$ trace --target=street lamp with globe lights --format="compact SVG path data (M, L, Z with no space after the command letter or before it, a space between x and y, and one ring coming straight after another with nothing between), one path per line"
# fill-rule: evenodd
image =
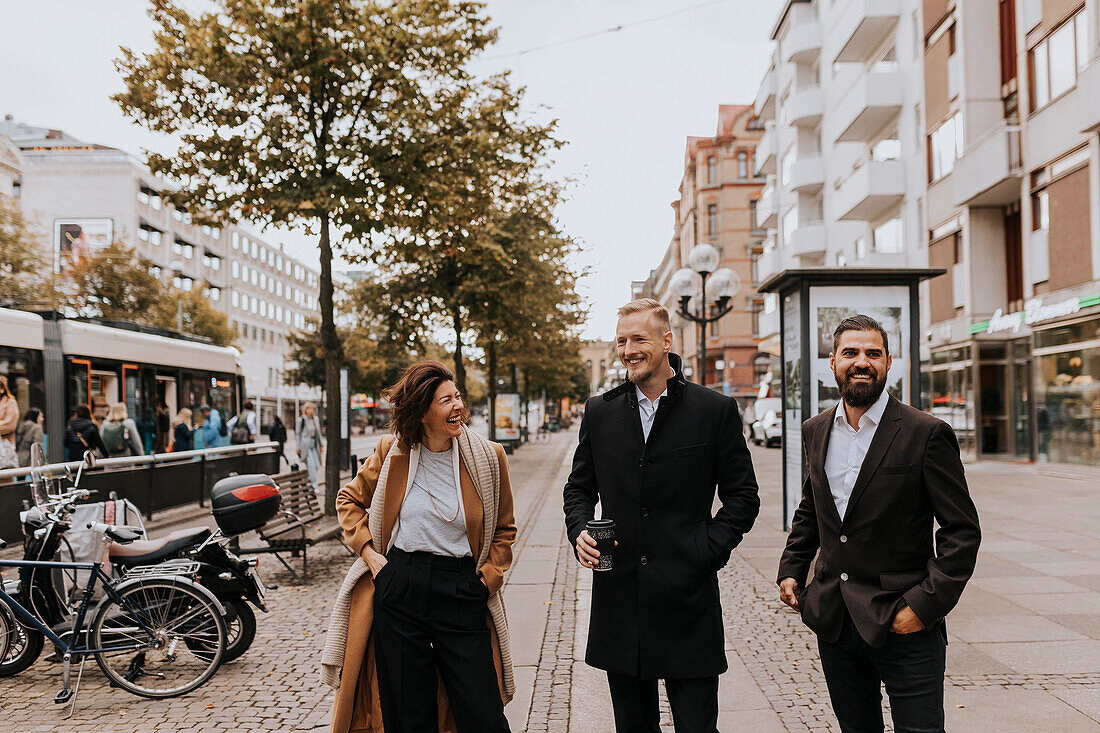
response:
M740 289L741 282L737 273L728 268L718 268L720 257L716 248L705 242L694 247L688 258L689 267L678 269L670 279L669 288L679 304L679 315L686 319L699 324L699 383L706 387L706 325L717 321L733 309L733 298ZM714 314L707 315L712 305ZM708 278L710 294L708 299Z

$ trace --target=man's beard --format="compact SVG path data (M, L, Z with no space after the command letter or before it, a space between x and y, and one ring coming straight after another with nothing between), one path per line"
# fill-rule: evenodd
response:
M852 407L860 409L870 407L878 400L885 388L886 382L886 374L879 374L873 369L857 369L853 368L848 371L847 375L835 374L840 393L846 404ZM853 382L852 377L862 374L871 375L873 379L869 382Z

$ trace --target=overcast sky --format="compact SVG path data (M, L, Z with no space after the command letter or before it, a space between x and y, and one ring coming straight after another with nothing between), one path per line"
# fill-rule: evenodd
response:
M644 279L660 259L672 235L672 208L682 173L685 138L691 135L714 135L719 104L751 104L772 51L768 35L782 4L781 0L495 0L487 2L487 11L500 31L499 41L475 67L486 74L511 69L516 83L527 87L527 106L560 119L559 135L570 144L557 156L553 175L576 180L560 216L563 229L583 244L579 263L592 271L581 287L592 308L586 338L612 338L616 308L628 299L630 280ZM164 150L165 142L126 121L109 97L122 87L113 63L120 45L143 50L151 45L152 27L141 0L42 0L5 6L0 38L0 112L30 124L63 129L81 140L119 147L139 155L143 149ZM271 241L284 241L292 254L315 266L318 254L308 238L297 233L271 230L261 233ZM618 26L624 29L570 42L560 42ZM549 48L516 53L551 43Z

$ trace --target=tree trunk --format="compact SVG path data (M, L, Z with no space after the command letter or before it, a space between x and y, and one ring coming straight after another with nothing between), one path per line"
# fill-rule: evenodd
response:
M488 376L488 408L489 423L488 430L489 440L496 441L496 420L495 399L497 391L496 384L497 355L496 350L495 336L491 336L488 345L487 354Z
M342 348L337 335L334 318L334 287L332 275L332 251L329 227L329 214L323 210L320 215L320 284L319 303L321 314L321 344L324 361L326 408L326 450L324 475L325 491L325 514L335 515L336 494L340 485L340 466L341 454L340 433L342 414L340 395L340 370L343 360Z
M452 311L452 318L455 337L454 368L456 386L460 392L464 395L466 394L466 375L464 365L462 347L462 325L461 308L457 305Z

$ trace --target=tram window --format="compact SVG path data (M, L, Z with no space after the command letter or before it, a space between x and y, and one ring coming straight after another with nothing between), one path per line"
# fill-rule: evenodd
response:
M0 353L0 373L7 378L8 387L16 400L21 417L32 406L44 409L42 356L40 352L27 349L2 349Z

